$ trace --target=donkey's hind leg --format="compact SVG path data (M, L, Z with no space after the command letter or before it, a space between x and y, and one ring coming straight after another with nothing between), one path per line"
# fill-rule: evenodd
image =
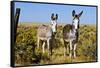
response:
M44 41L42 46L43 52L44 54L45 45L45 41Z
M37 42L37 48L39 48L40 39L38 37Z
M47 40L48 52L48 56L50 53L49 54L50 51L50 39Z
M67 43L64 39L64 55L65 57L68 50L68 41Z

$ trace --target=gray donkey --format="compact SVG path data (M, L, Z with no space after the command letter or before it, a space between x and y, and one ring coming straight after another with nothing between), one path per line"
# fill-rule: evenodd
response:
M37 44L39 49L39 46L40 40L44 42L43 43L42 48L44 54L45 44L47 41L48 52L50 48L50 41L54 36L55 38L55 36L57 29L57 24L58 14L54 15L54 13L52 13L51 18L51 25L49 26L50 25L46 25L42 24L44 25L39 26L37 33Z
M63 33L64 47L64 56L66 56L66 51L68 51L67 49L69 48L69 55L70 57L74 57L75 59L76 55L76 48L78 40L79 34L78 35L79 31L79 25L80 19L79 19L83 12L82 10L79 14L77 14L75 13L75 9L74 11L73 9L72 14L73 17L72 24L68 24L63 27ZM68 45L69 42L69 46Z

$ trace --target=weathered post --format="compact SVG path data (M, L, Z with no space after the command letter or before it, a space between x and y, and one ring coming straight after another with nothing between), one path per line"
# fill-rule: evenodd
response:
M14 35L15 39L14 37L14 42L16 42L16 36L18 23L20 14L20 8L16 8L16 12L14 20L15 22L14 28L15 27L14 34L15 36Z
M20 8L16 8L16 12L14 16L14 8L12 6L11 11L11 66L13 66L14 68L15 64L15 43L16 45L15 41L16 43L16 39L17 27L18 23L20 14ZM12 5L13 5L13 4L12 3Z

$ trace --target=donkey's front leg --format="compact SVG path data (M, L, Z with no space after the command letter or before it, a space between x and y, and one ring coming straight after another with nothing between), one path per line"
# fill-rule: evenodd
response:
M69 54L70 52L69 56L72 57L72 49L73 51L72 46L73 45L71 39L70 41L70 50Z
M73 50L74 48L74 59L76 56L76 48L77 44L75 42L74 46Z

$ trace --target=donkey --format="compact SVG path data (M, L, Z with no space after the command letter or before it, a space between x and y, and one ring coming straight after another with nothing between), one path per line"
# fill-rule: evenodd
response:
M48 25L44 25L44 24L39 27L37 33L37 44L39 49L39 46L40 40L44 42L43 43L42 48L44 54L45 44L47 41L48 52L50 48L50 40L55 37L57 30L57 24L58 14L54 15L54 13L52 13L51 18L51 25L50 26Z
M64 56L66 56L66 51L68 51L67 49L69 48L69 56L75 58L76 56L76 48L78 40L79 34L79 25L80 19L79 19L83 12L82 10L79 14L74 13L76 12L75 11L74 9L72 12L73 21L72 19L72 24L68 24L63 27L63 34L64 48ZM69 46L68 45L69 42Z

